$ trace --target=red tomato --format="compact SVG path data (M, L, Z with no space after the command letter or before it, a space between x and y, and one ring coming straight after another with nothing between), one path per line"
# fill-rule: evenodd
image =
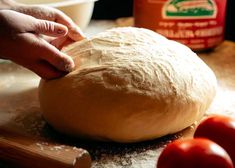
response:
M201 122L197 128L195 133L194 136L195 137L202 137L207 138L215 142L225 149L230 156L231 160L232 159L234 166L235 164L235 119L229 118L231 117L221 116L211 116Z
M205 139L201 138L197 138L195 139L177 140L169 144L163 151L160 156L158 161L157 168L233 168L233 165L231 160L229 156L224 149L212 141Z

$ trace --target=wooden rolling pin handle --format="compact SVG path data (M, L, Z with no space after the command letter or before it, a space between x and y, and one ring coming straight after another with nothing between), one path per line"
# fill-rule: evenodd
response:
M73 165L73 168L90 168L91 166L91 162L92 162L89 154L88 153L84 153L82 156L76 157L76 159Z
M76 152L76 154L69 154L69 160L68 157L62 157L66 154L57 155L52 152L47 153L41 149L37 148L33 145L31 144L36 144L37 141L35 141L29 138L24 138L17 136L14 138L10 137L0 137L0 158L9 161L14 165L17 165L17 168L19 167L24 168L56 168L90 168L91 166L91 159L89 155L89 153L82 149ZM47 146L54 146L48 142L47 142Z

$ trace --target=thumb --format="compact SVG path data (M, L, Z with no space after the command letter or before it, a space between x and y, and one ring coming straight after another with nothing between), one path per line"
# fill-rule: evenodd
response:
M38 20L35 24L34 31L39 34L43 34L49 36L57 37L64 36L68 33L68 31L67 27L61 24L50 21L42 20Z

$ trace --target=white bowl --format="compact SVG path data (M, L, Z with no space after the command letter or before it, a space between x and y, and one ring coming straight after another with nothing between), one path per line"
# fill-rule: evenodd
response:
M94 2L97 0L16 0L17 2L25 4L32 4L36 5L37 4L44 5L56 8L62 11L67 15L83 30L86 28L89 23L93 12L94 4Z

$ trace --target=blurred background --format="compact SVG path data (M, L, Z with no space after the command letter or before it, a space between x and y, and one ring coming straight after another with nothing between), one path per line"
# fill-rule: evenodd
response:
M133 0L100 0L95 3L95 6L92 18L95 19L116 19L122 17L128 17L133 15ZM225 39L235 41L235 0L227 0L227 5L226 22L226 26Z
M114 20L118 18L129 17L133 16L133 2L134 0L76 0L72 1L62 0L15 0L18 2L29 4L46 4L50 6L55 7L61 10L71 17L83 30L86 28L90 20L90 19L92 15L92 19L99 20ZM235 41L235 0L227 0L226 20L226 24L225 39ZM226 1L224 0L219 0L219 2L222 1ZM95 5L94 5L94 1L95 1Z

